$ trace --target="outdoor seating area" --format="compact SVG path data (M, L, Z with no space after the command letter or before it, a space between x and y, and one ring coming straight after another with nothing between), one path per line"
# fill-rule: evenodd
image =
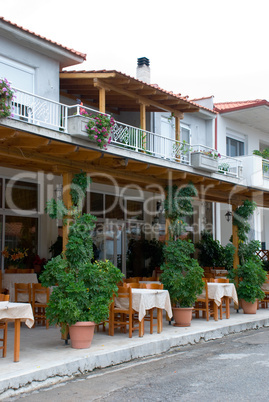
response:
M197 319L193 318L191 326L186 328L175 327L166 321L164 312L163 321L163 330L160 335L156 331L151 335L149 329L150 322L145 322L145 335L141 338L136 330L131 338L120 330L115 337L108 336L108 325L105 325L105 331L95 332L90 350L70 348L70 341L66 344L61 338L60 328L55 326L51 327L48 334L45 327L40 326L31 331L23 322L21 329L21 346L20 361L14 365L13 358L14 323L9 323L6 359L0 358L0 369L1 373L0 388L0 394L5 391L13 394L22 387L29 389L44 385L49 384L70 378L74 375L93 371L96 368L103 368L129 361L132 359L156 355L184 345L195 344L200 340L207 341L231 334L251 329L255 329L265 326L269 326L269 309L259 309L255 315L244 315L241 308L238 313L232 306L230 319L216 321L212 319L207 322L204 318Z

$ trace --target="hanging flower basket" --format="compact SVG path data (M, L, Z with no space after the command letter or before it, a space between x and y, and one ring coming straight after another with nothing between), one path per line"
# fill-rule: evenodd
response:
M0 79L0 118L10 117L9 116L13 117L12 113L11 112L11 102L13 99L14 93L10 86L10 84L6 78L2 79Z
M114 126L115 122L114 118L108 115L99 113L100 114L95 115L91 114L89 116L89 121L85 128L88 134L90 139L96 142L97 146L102 149L107 149L107 144L110 144L111 140L111 130Z

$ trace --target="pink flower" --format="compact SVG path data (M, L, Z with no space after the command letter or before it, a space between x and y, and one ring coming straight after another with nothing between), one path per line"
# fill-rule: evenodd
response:
M109 145L111 142L111 137L109 137L108 142Z
M94 138L97 139L99 137L96 135L94 135Z
M99 139L96 141L100 143L101 141L101 139Z

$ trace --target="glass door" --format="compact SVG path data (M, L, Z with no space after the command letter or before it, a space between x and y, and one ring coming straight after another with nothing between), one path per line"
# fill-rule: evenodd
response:
M125 274L126 269L125 258L122 257L125 255L124 248L124 238L125 232L124 223L119 221L108 221L103 223L98 223L93 234L93 238L95 257L96 259L105 260L109 260L116 266Z

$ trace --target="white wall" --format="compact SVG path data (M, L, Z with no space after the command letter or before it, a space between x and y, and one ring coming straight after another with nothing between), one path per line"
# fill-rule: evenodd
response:
M59 101L59 62L27 47L25 47L19 42L17 43L5 38L0 37L0 56L3 58L7 58L7 62L13 61L18 62L34 69L34 93L43 97L57 101ZM0 77L10 79L4 76L4 71L0 72Z

